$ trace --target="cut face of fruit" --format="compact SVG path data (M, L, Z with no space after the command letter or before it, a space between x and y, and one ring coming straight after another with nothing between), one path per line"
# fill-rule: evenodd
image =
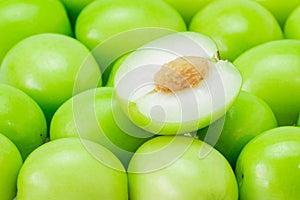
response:
M190 132L206 126L220 117L226 112L238 94L240 90L242 80L239 72L230 62L219 60L217 48L210 38L198 33L186 32L168 35L153 41L143 46L124 59L119 68L116 74L114 83L117 97L121 103L122 107L125 112L135 124L153 133L168 135L178 134Z

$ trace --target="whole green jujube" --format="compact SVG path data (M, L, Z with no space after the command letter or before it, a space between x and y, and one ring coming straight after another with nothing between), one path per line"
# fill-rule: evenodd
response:
M8 85L0 84L0 133L7 137L16 145L24 159L36 148L44 143L47 135L47 125L45 117L41 109L35 101L30 97L22 91L18 89Z
M277 119L279 125L295 125L297 121L300 111L300 93L298 92L300 87L300 40L279 40L277 41L273 41L257 46L240 55L234 62L235 65L241 73L243 78L243 82L242 89L254 94L264 100L272 109Z
M242 53L247 50L255 46L269 41L281 39L283 38L282 30L278 23L272 14L266 9L264 7L253 1L227 0L216 0L209 4L194 15L189 26L189 30L201 33L211 37L216 43L220 52L221 59L227 59L232 61Z
M58 0L6 0L4 1L0 1L0 64L9 49L13 47L16 43L29 36L41 33L59 33L69 35L73 35L70 23L66 12L62 3Z

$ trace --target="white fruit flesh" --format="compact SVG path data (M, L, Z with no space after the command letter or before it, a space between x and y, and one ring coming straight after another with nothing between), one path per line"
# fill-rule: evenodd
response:
M207 125L222 116L227 110L238 94L240 89L242 80L239 71L229 62L216 60L217 50L209 38L200 34L192 33L177 33L154 41L142 47L127 57L120 66L115 78L115 84L117 96L126 112L134 123L153 133L166 134L174 134L194 131ZM207 75L204 73L203 77L198 78L196 84L186 87L181 90L176 87L176 91L167 92L158 87L155 79L160 72L163 66L182 58L190 58L191 56L206 61L208 69ZM172 85L172 77L165 77L165 85ZM172 73L165 73L169 76L173 76Z

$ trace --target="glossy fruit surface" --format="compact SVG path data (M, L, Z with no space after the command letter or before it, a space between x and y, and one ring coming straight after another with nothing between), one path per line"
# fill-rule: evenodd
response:
M299 186L300 188L300 168L299 164L300 158L300 127L281 127L269 130L256 137L247 144L240 155L237 162L236 174L239 186L240 196L240 200L257 200L262 198L267 199L284 199L297 200L300 195Z
M195 15L190 23L189 30L205 34L211 37L217 44L222 59L227 59L232 61L243 52L250 48L262 43L273 40L281 39L283 37L281 29L278 23L270 12L256 2L235 0L218 0L211 3L197 13Z
M284 26L284 33L286 38L293 39L300 39L300 30L299 23L298 23L300 19L300 6L298 6L298 7L294 9L288 17Z
M75 96L63 104L58 110L53 117L50 128L50 139L53 140L66 137L77 137L91 140L100 144L112 151L123 163L126 167L132 155L140 145L153 136L149 133L139 128L132 123L122 111L113 96L113 88L105 87L99 88L90 90Z
M0 199L3 200L7 200L12 199L15 197L17 189L17 179L18 173L23 163L22 158L19 151L15 145L6 137L4 135L0 134Z
M225 156L225 157L234 168L236 161L239 154L243 148L251 139L265 131L273 128L277 127L277 122L275 117L271 109L264 101L252 94L242 91L241 91L239 95L235 101L232 106L227 112L225 118L222 118L210 125L203 130L199 130L198 133L199 137L203 140L203 139L215 148Z
M33 35L40 33L45 33L49 32L58 33L69 35L72 35L72 32L69 20L65 10L63 6L59 0L2 0L0 3L0 58L0 64L5 55L10 48L18 42L27 37Z
M24 200L59 199L64 199L81 200L85 199L96 200L102 199L121 200L127 200L127 176L121 163L113 154L103 147L98 144L88 141L72 138L66 138L49 142L34 151L24 163L20 171L18 182L18 187L17 200Z
M236 68L229 61L219 60L216 47L213 41L206 36L198 33L190 32L181 32L168 35L148 43L126 57L118 69L114 79L114 85L116 89L116 94L123 110L134 123L148 131L156 134L171 135L180 134L195 131L206 126L223 115L233 102L240 90L242 80L240 75Z
M76 38L84 43L89 49L93 49L98 45L113 36L132 29L141 28L153 27L170 29L176 31L186 31L186 26L183 19L177 11L166 3L160 0L155 0L151 1L145 0L103 0L101 1L95 1L82 10L76 23Z
M246 52L237 58L234 63L241 73L243 78L243 82L242 89L251 93L252 93L261 98L271 107L277 119L279 125L295 125L300 112L300 107L299 103L300 99L300 93L294 91L299 91L300 83L300 41L296 40L280 40L278 41L273 41L256 47Z
M45 117L42 111L35 101L26 94L18 89L4 84L0 84L0 133L4 135L10 139L18 148L23 158L25 159L29 153L39 146L44 143L47 133L47 126Z
M0 81L18 88L24 91L36 101L42 108L49 122L53 114L60 105L74 94L90 88L96 87L100 77L100 71L98 65L86 47L78 41L70 37L58 34L40 34L25 39L12 48L6 56L2 64L0 74Z
M238 194L237 183L233 172L230 166L224 157L210 146L203 142L192 138L177 136L160 136L146 142L138 150L131 160L128 171L130 200L151 200L155 194L155 199L160 200L170 199L177 200L187 199L192 200L199 200L197 199L210 200L229 199L238 200Z
M129 53L127 54L126 54L122 56L118 59L116 60L112 66L109 76L107 81L106 86L110 87L114 87L114 82L116 74L119 68L122 63L126 58L126 57L130 55L130 53Z

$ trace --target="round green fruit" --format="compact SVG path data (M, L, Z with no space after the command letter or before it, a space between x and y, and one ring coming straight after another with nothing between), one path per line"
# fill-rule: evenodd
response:
M69 35L72 35L72 32L69 20L64 7L59 0L7 0L3 1L0 1L0 64L8 50L12 47L18 42L27 37L33 35L40 33L45 33L49 32L58 33Z
M300 5L300 1L298 0L288 0L284 1L280 0L254 0L269 10L275 17L281 26L283 27L286 21L286 20L292 11L299 5Z
M130 200L151 200L155 195L155 199L160 200L170 199L175 200L189 199L190 200L209 200L230 199L234 200L238 199L238 188L235 176L229 164L223 156L217 151L207 144L199 140L192 138L180 136L159 136L144 143L137 151L130 162L128 170L129 188Z
M49 123L52 116L56 110L60 105L74 94L78 93L87 89L96 87L101 76L101 74L97 63L91 55L89 50L82 44L78 41L70 37L58 34L39 34L25 39L20 42L10 50L3 61L0 71L0 82L14 86L24 91L36 101L40 105L44 112Z
M251 49L240 56L234 61L234 65L238 68L242 75L243 81L242 89L251 93L252 93L261 98L271 107L277 119L279 125L295 125L300 112L300 93L296 92L300 87L300 41L294 40L280 40L266 43Z
M257 3L252 1L228 0L217 0L219 1L214 1L195 14L190 24L189 29L191 31L202 33L211 37L217 44L222 59L227 59L232 61L243 52L259 44L274 40L281 39L283 36L281 29L278 23L269 11Z
M117 34L134 29L151 27L169 29L176 31L186 31L186 26L184 21L178 12L166 3L160 0L154 0L150 1L146 0L104 0L100 1L95 1L84 8L78 17L75 28L75 31L77 39L83 42L89 49L93 49L98 45L108 39ZM134 39L139 40L139 37Z
M45 117L42 111L35 101L26 94L18 89L4 84L0 84L0 105L2 105L0 109L0 132L10 139L18 148L24 160L29 153L39 146L44 143L47 133L47 126Z
M127 115L134 123L148 131L157 134L172 135L185 133L195 131L208 125L223 115L229 108L239 93L242 80L239 71L228 61L219 60L217 50L213 41L206 36L198 33L190 32L182 32L165 36L144 45L126 57L119 67L114 78L114 85L116 89L116 95L124 111Z
M299 189L300 185L299 178L300 180L300 127L290 127L281 127L269 130L256 137L248 143L242 151L238 159L236 167L236 174L239 186L240 195L240 199L243 200L277 199L286 199L295 200L299 199L300 193Z
M113 88L105 87L94 89L78 94L63 104L54 115L50 127L50 139L53 140L66 137L77 137L90 140L98 143L109 149L111 151L123 162L124 166L127 166L130 159L138 147L153 136L153 135L135 126L122 111L114 98L113 92Z
M211 145L224 155L234 169L239 154L243 148L251 139L265 131L277 127L277 122L275 116L271 109L264 101L252 94L242 91L241 91L238 97L235 101L232 106L227 112L224 118L218 120L204 129L198 131L198 136L203 140Z
M20 171L17 183L18 188L17 199L22 200L60 199L64 199L81 200L85 199L94 200L104 199L119 200L128 200L127 183L127 175L120 161L109 151L98 144L88 141L75 138L65 138L47 143L34 151L24 163Z
M292 39L296 39L300 40L300 29L299 25L300 17L300 6L298 6L288 17L284 26L284 33L286 38Z
M23 163L22 158L19 151L15 145L8 138L1 134L0 135L0 199L3 200L10 200L14 198L16 194L17 188L17 179L18 173Z

